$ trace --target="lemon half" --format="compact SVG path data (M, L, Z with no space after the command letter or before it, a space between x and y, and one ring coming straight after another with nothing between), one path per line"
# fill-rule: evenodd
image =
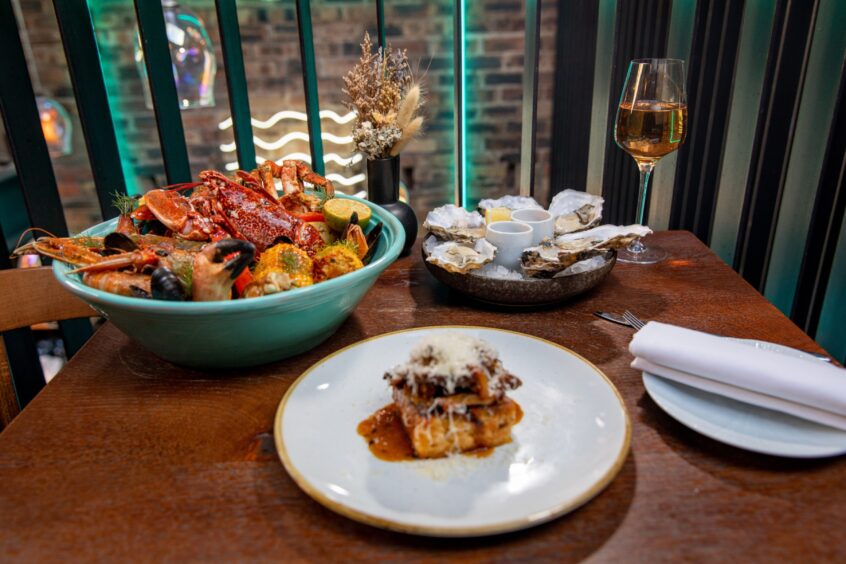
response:
M358 217L358 223L364 230L371 219L371 209L365 204L354 200L335 198L325 202L323 211L327 225L332 229L339 232L344 230L349 223L353 213L357 213Z

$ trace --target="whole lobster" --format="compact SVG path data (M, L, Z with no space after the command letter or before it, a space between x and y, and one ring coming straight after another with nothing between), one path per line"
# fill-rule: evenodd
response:
M315 227L292 215L277 201L265 191L241 184L214 170L207 170L200 173L201 183L181 185L175 189L155 189L144 194L145 205L134 211L132 216L138 219L147 217L151 214L180 238L199 241L214 240L231 237L248 241L254 244L260 253L281 240L286 240L306 251L311 256L324 245L319 232ZM193 193L187 197L181 194L180 189L194 188Z

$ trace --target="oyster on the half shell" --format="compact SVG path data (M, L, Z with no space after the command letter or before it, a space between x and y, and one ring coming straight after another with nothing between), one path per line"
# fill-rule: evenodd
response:
M514 211L524 209L544 209L541 205L531 197L508 195L495 199L483 199L478 204L479 209L484 210L503 207Z
M524 274L533 277L551 277L575 263L604 253L610 250L626 247L634 240L652 233L648 227L636 224L627 226L602 225L589 230L565 234L544 242L537 246L526 249L522 254L521 263Z
M565 189L554 197L548 210L555 218L555 234L560 235L585 230L598 225L601 220L604 201L603 197L570 189Z
M423 227L430 233L441 239L472 243L485 237L485 221L482 215L476 211L470 212L458 206L448 204L434 209L428 213Z
M452 273L465 274L473 270L480 268L494 259L496 252L496 247L484 239L479 239L473 244L466 244L453 241L440 242L430 236L424 244L424 249L428 255L426 260Z

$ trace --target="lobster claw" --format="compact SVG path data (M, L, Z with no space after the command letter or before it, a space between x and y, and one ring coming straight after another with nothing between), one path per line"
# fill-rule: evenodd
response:
M214 243L214 252L212 260L217 263L222 262L233 253L238 253L235 257L229 258L223 268L230 272L230 276L233 280L239 276L244 269L253 261L256 251L255 245L246 241L235 239L224 239Z
M235 239L224 239L207 245L194 257L192 293L194 301L203 301L226 300L231 299L231 295L233 282L253 260L256 250L255 245L246 241Z

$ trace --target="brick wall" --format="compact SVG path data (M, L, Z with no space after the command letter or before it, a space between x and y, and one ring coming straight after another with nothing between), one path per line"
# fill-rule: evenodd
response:
M469 181L471 197L492 197L518 191L521 121L523 53L523 3L519 0L485 0L470 2L467 16ZM404 151L401 164L413 188L412 199L419 213L452 199L454 178L453 61L452 0L392 0L386 3L386 33L393 46L406 49L424 77L427 98L425 133ZM132 186L141 191L165 181L153 112L145 106L142 83L134 62L135 16L131 3L123 0L100 0L91 4L124 164ZM239 0L238 5L252 115L263 120L282 109L305 110L294 5ZM312 10L321 108L346 113L341 78L358 58L360 38L365 28L375 35L375 8L372 0L312 0ZM236 155L222 152L219 145L233 142L232 129L220 130L218 124L229 116L223 64L212 1L183 2L203 18L219 57L214 107L183 111L182 115L193 173L209 167L223 169ZM20 0L43 94L56 98L77 116L59 35L50 0ZM81 129L76 122L73 154L54 160L70 228L78 230L98 220L92 184ZM555 1L544 1L540 66L537 183L540 199L546 198L555 28ZM255 129L255 134L270 142L292 131L305 131L305 123L285 119L269 129ZM307 143L295 140L279 150L256 149L259 155L276 159L290 152L308 153ZM350 177L363 171L363 162L348 168L329 162L326 171ZM351 156L351 146L324 141L325 152ZM324 131L347 136L351 127L323 120ZM344 191L364 189L363 183Z

